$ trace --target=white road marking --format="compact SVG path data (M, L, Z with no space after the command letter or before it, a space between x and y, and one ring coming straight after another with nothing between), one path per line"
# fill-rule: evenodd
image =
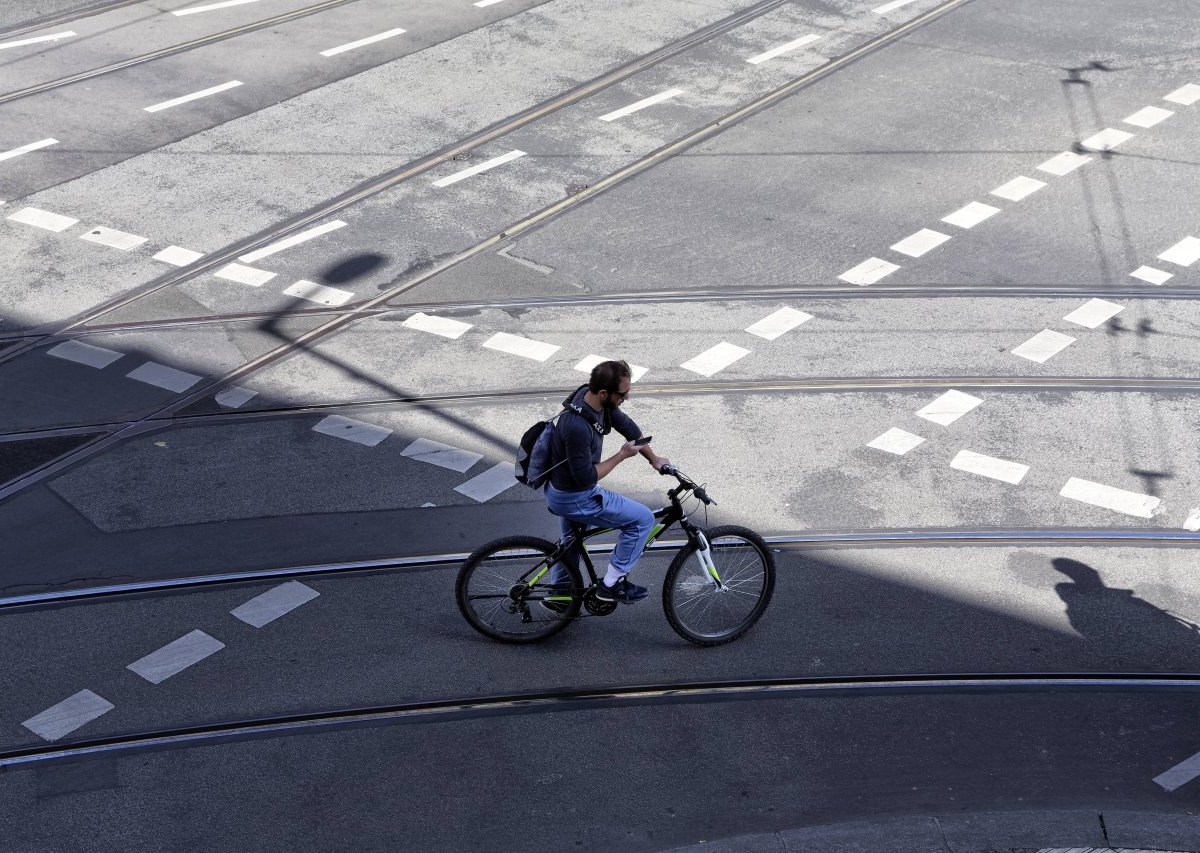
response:
M599 117L601 121L610 122L677 96L685 93L682 89L673 88L634 103L622 108Z
M200 380L201 376L152 362L147 362L127 374L128 377L154 386L180 393L186 390Z
M1045 187L1047 183L1025 176L1018 177L991 191L991 195L1013 201L1020 201L1035 192Z
M1200 85L1189 83L1170 93L1162 98L1165 100L1187 106L1196 103L1200 98Z
M246 254L239 257L240 261L249 264L322 235L340 229L346 225L345 221L335 220L271 243L264 247Z
M574 366L574 370L590 374L593 368L602 362L612 360L608 357L592 354L591 353ZM636 383L647 372L648 368L630 364L631 378L631 383Z
M199 13L256 2L259 0L223 0L220 2L199 6L191 7L180 10L173 11L172 15L181 16Z
M1081 145L1086 148L1099 151L1109 151L1135 136L1135 134L1117 129L1108 128L1083 141Z
M477 7L484 7L496 4L497 3L502 2L502 0L479 0L473 4Z
M1036 167L1039 171L1043 171L1058 176L1063 176L1092 160L1094 158L1068 151L1055 156Z
M487 348L543 362L550 358L561 347L519 336L501 332L496 334L482 345Z
M1193 509L1183 525L1184 529L1193 532L1200 531L1200 507Z
M64 31L62 32L4 43L0 43L0 50L59 40L65 38L73 37L78 34L73 31Z
M223 390L214 396L217 404L227 408L239 408L259 393L258 392L238 386L232 386Z
M1154 126L1175 114L1173 111L1166 110L1155 106L1147 106L1124 119L1123 123L1143 128L1150 128Z
M741 347L725 342L721 342L708 350L682 364L682 368L699 374L706 377L711 376L747 355L750 351Z
M878 258L872 257L840 275L838 278L849 283L863 286L867 286L875 283L899 269L899 266Z
M897 455L903 455L925 441L924 438L897 428L892 428L867 444L867 446Z
M486 502L497 495L517 484L514 474L514 468L512 462L502 462L460 485L453 490L480 503Z
M519 150L513 150L505 154L488 160L474 166L433 182L435 187L444 187L458 182L472 176L504 164L523 156L527 153Z
M199 630L195 630L187 634L127 666L127 668L153 684L157 684L206 658L225 647L224 643Z
M447 318L429 315L418 312L403 322L403 326L452 339L456 339L460 337L471 328L471 324Z
M965 229L969 229L1000 212L998 208L978 202L972 202L943 218L942 221Z
M1012 354L1019 356L1038 363L1043 363L1077 340L1067 335L1051 330L1045 329L1012 350Z
M950 235L929 229L922 229L917 232L891 246L891 250L916 258L920 257L945 242L951 239Z
M1200 752L1183 761L1154 778L1153 781L1168 792L1172 792L1187 783L1200 776Z
M819 40L820 36L813 34L809 34L747 59L746 61L751 64L760 64L790 51Z
M24 145L4 152L0 152L0 161L16 157L26 153L50 146L51 145L58 144L58 140L51 138L47 138L42 140Z
M767 340L775 340L787 332L812 319L812 315L806 313L790 307L784 307L744 329L748 333Z
M1159 498L1116 488L1105 485L1076 478L1071 478L1060 492L1061 496L1133 516L1148 519L1154 515L1154 511L1161 503Z
M234 80L223 84L143 108L146 112L155 112L171 108L178 105L206 97L243 85L241 81Z
M1019 484L1029 470L1029 466L981 454L967 450L961 450L950 463L952 468L1013 484Z
M100 369L103 369L123 357L122 353L78 341L70 340L61 343L49 349L46 354L59 358Z
M1131 273L1131 276L1155 285L1161 285L1174 276L1173 274L1148 266L1141 266Z
M148 238L99 226L80 236L81 239L125 251L129 251L147 242Z
M402 451L401 455L461 473L465 473L476 463L483 458L483 455L437 442L429 439L419 438Z
M44 739L50 741L57 740L113 709L114 705L90 690L85 689L47 709L22 723L22 725Z
M421 508L429 508L436 507L437 505L431 502L426 502L421 505Z
M949 425L982 404L983 399L955 390L949 390L919 411L917 416L944 426Z
M1200 239L1190 236L1185 238L1158 256L1159 259L1182 266L1189 267L1200 259Z
M380 41L405 33L406 31L400 28L395 28L384 32L348 43L329 49L320 52L321 56L329 57L370 44Z
M78 223L76 219L31 207L27 207L8 216L9 220L55 232L61 232Z
M202 253L197 252L180 247L171 245L157 253L152 257L156 260L180 267L189 265L203 256Z
M393 430L365 422L341 416L332 415L323 419L313 427L313 431L344 439L370 447L374 447L384 440Z
M1094 298L1062 318L1066 321L1090 328L1096 328L1121 312L1125 308L1118 304L1103 300Z
M256 628L260 628L319 596L318 592L298 581L291 581L275 587L251 599L229 612L236 618Z
M255 287L259 287L275 277L275 273L249 267L232 262L214 273L216 277Z
M328 306L340 306L352 299L354 294L351 292L318 284L307 280L300 280L285 288L283 292L291 296Z
M908 5L916 0L894 0L872 10L875 14L884 14L907 5Z

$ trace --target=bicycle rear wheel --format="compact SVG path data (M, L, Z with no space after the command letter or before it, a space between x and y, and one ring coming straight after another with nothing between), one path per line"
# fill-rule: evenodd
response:
M471 626L484 635L503 642L526 643L542 640L564 629L578 614L582 597L582 585L578 569L563 565L567 579L552 586L548 569L530 588L529 583L541 573L557 546L538 537L514 536L493 541L476 550L462 565L456 581L456 598L461 612Z
M711 555L721 582L717 584L700 562L695 545L689 543L677 553L666 574L663 592L664 611L672 628L690 642L704 646L715 646L735 640L751 628L767 608L773 592L775 573L773 556L763 539L752 531L743 527L729 525L712 528L705 532L710 545Z

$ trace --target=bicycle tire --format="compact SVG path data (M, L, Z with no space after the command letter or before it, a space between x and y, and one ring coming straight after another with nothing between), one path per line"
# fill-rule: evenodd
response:
M555 551L557 545L541 538L529 536L513 536L495 540L482 546L470 555L460 568L456 581L456 599L461 613L473 628L491 639L509 643L531 643L544 640L566 628L578 615L582 599L582 582L578 568L562 565L569 577L571 599L560 614L540 608L537 599L527 603L524 611L507 596L508 589L516 584L520 576ZM472 602L494 599L496 605L491 614L496 619L490 620L479 613ZM503 561L511 560L512 570L502 575L494 564L504 552L514 552ZM482 578L472 593L472 583L484 569L493 573L494 579ZM505 575L512 581L505 588ZM486 595L478 590L482 588L490 590ZM513 626L508 631L503 628L505 624ZM529 616L536 616L531 620L525 620Z
M747 632L761 618L772 598L775 580L775 565L773 556L765 541L756 533L744 527L733 525L723 525L706 530L705 534L713 549L719 572L722 566L720 553L737 544L747 545L758 558L762 578L755 583L747 573L747 582L757 586L757 599L748 609L745 615L724 630L707 632L696 630L690 623L693 614L687 612L694 597L686 599L688 578L680 577L689 571L697 580L693 587L703 586L704 577L700 572L695 556L697 547L689 542L676 554L666 573L663 589L663 606L666 617L673 630L689 642L702 646L716 646L736 640ZM750 595L733 587L726 593L716 589L714 584L713 589L702 594L722 595L738 593ZM722 575L722 580L735 585L739 577Z

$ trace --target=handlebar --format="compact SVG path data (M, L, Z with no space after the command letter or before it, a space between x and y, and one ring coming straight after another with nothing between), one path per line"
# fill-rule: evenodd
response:
M665 476L674 476L680 484L681 491L691 491L701 501L706 505L718 505L716 501L712 499L701 485L696 483L684 474L674 465L664 465L659 469L661 474Z

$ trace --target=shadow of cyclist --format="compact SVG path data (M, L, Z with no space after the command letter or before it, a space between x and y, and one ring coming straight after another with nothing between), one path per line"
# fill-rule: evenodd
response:
M1188 668L1179 658L1200 658L1200 626L1153 605L1135 595L1132 590L1106 587L1097 570L1085 564L1069 558L1056 558L1051 561L1054 568L1071 579L1071 583L1058 583L1054 589L1066 605L1069 622L1079 635L1110 650L1121 664L1145 666L1158 670ZM1172 663L1159 659L1155 652L1170 648L1181 656ZM1155 659L1150 665L1145 650Z

